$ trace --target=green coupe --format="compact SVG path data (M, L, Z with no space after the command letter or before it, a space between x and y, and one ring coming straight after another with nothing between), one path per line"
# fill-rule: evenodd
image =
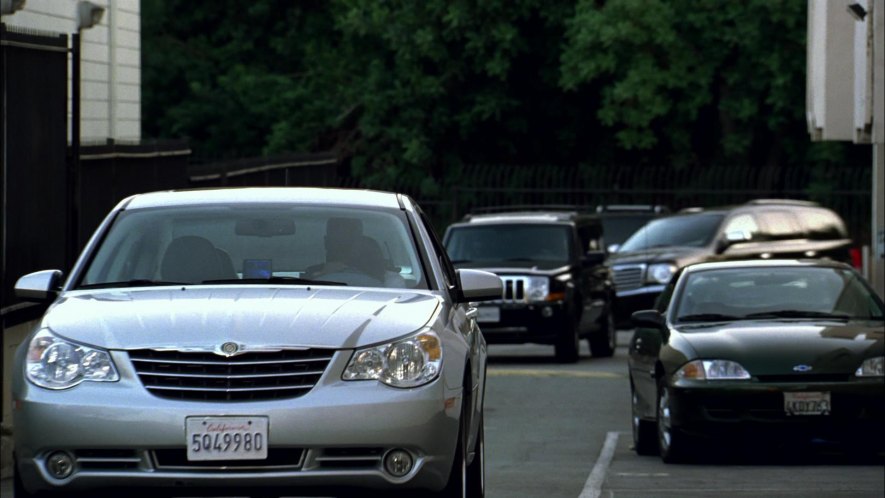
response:
M666 463L690 458L701 443L742 441L752 437L785 444L824 441L851 443L863 450L878 451L885 447L885 305L856 271L841 263L816 260L758 260L699 264L685 268L665 289L654 310L636 311L632 317L636 329L629 346L629 368L632 399L632 420L635 451L645 455L659 453Z

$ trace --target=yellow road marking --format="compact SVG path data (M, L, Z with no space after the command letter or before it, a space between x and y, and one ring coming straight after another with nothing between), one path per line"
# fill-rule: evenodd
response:
M486 375L493 376L517 376L540 377L558 377L581 378L616 379L626 378L626 375L609 372L591 371L558 370L542 369L519 369L489 368Z

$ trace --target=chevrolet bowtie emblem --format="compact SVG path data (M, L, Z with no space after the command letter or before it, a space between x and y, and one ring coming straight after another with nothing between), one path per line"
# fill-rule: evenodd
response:
M793 371L803 373L811 371L813 368L812 366L803 364L800 364L793 367Z

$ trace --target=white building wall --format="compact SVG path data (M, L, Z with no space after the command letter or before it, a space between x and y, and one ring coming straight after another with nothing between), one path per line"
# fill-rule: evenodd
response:
M141 137L141 99L140 36L140 0L91 0L94 4L102 6L106 9L99 24L81 32L81 139L83 143L102 142L109 138L119 141L138 141ZM26 0L24 8L8 16L3 16L2 21L10 27L71 34L76 33L76 11L78 0ZM69 91L68 114L69 120L71 114L70 95Z

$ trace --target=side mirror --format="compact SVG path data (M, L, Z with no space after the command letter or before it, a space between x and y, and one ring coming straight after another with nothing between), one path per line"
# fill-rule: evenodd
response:
M665 340L667 340L669 336L669 331L664 316L656 310L640 310L631 314L631 321L636 328L645 328L659 331Z
M503 284L500 278L496 275L486 271L467 269L455 270L460 284L460 302L481 301L501 299L503 294Z
M588 267L597 266L603 264L606 258L606 253L603 251L587 251L584 256L583 261L583 265Z
M607 249L609 253L617 253L620 248L620 244L610 244Z
M28 274L19 278L14 287L15 295L23 300L37 302L46 302L54 300L57 296L63 280L63 273L59 270L45 270Z
M720 253L725 251L729 247L735 244L752 240L752 235L749 231L743 230L735 230L733 231L729 231L725 233L723 238L718 241L717 246L717 252Z

